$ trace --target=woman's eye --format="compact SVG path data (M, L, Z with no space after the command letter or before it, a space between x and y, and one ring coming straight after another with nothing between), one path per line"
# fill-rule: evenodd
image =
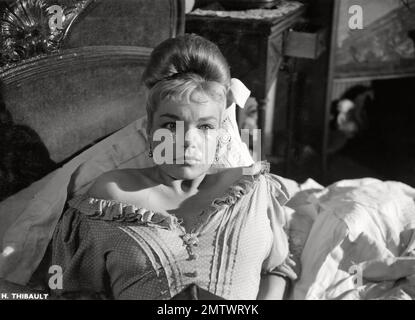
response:
M209 130L211 130L215 128L213 127L215 126L206 124L204 125L199 126L199 129L204 131Z
M176 123L174 122L170 122L165 124L164 123L163 128L165 128L171 131L175 131L176 127Z

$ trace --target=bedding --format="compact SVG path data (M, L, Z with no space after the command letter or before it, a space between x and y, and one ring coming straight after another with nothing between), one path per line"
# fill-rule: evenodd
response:
M291 216L295 214L303 217L295 222L291 221L290 229L291 245L299 244L301 271L301 275L294 287L292 299L415 299L415 189L398 182L384 182L374 179L341 181L326 188L312 188L298 193L288 205L292 208Z

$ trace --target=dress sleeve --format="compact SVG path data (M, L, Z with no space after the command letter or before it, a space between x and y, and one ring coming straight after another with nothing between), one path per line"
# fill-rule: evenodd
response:
M55 230L52 242L52 264L54 272L50 274L50 284L53 296L61 298L79 299L83 298L90 299L97 299L106 298L108 291L107 278L105 264L105 255L102 241L96 241L89 219L75 209L69 208L63 215ZM62 281L59 280L59 271L62 270Z
M287 190L278 177L272 174L268 174L266 175L269 198L267 212L273 235L273 241L270 252L268 256L263 263L262 268L262 274L273 274L289 278L294 281L297 277L297 276L291 267L289 262L290 260L289 246L287 233L285 232L286 220L284 204L288 202L289 196Z

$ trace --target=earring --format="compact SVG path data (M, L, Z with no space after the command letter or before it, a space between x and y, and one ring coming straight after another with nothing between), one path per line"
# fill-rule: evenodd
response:
M153 151L151 146L150 145L150 149L148 153L148 155L151 159L153 156Z
M219 154L220 144L218 141L216 150L215 155L215 162L218 163L219 161Z

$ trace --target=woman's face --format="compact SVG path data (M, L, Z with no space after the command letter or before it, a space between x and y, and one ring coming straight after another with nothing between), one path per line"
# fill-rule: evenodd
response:
M217 143L217 137L219 132L221 121L221 117L224 107L220 103L201 93L193 93L191 100L200 102L179 102L172 100L166 99L162 101L153 115L152 126L150 132L152 139L153 159L165 173L177 180L189 180L194 179L207 172L211 166L215 158Z

